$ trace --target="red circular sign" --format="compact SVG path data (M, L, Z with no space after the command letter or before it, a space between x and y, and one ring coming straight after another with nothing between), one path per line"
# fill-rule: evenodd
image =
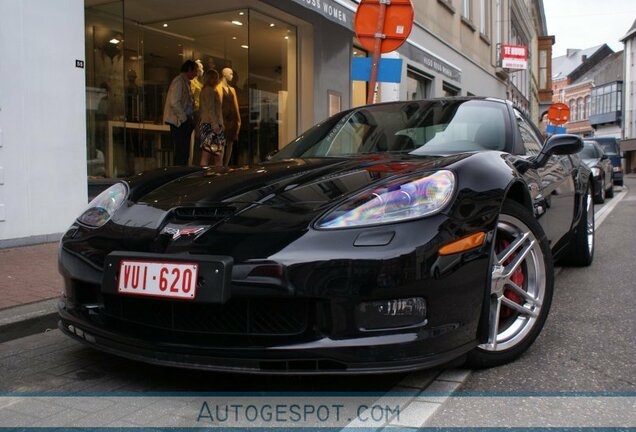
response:
M547 112L547 116L550 122L555 125L560 125L564 124L568 122L570 118L570 112L569 108L566 104L560 103L554 103L549 107Z
M364 48L370 51L375 50L376 33L382 34L380 49L380 53L386 53L394 51L404 43L412 30L414 18L414 11L410 0L391 0L390 4L383 5L381 0L362 0L355 15L354 26L357 37ZM380 24L382 8L383 6L385 9L383 22Z

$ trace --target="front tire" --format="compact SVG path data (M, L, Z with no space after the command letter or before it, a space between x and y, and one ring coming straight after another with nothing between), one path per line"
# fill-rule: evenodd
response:
M614 197L614 193L613 186L614 186L612 178L611 180L610 178L609 187L606 191L606 197L608 198L612 198Z
M567 252L562 261L566 265L578 267L590 266L593 261L595 237L595 217L594 206L590 191L589 185L583 199L583 207L581 216L572 236Z
M491 258L490 306L488 342L480 345L467 355L467 364L472 367L483 368L501 365L512 361L529 348L539 334L546 320L552 300L554 277L554 272L551 253L547 239L540 225L525 207L516 202L505 201L500 215Z
M594 203L597 204L603 204L605 200L605 196L606 190L605 181L604 177L602 177L597 191L594 191Z

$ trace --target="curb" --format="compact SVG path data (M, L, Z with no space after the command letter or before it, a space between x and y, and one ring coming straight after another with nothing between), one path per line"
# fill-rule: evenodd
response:
M0 343L27 336L43 332L49 329L56 329L58 320L57 309L58 298L55 298L0 310Z

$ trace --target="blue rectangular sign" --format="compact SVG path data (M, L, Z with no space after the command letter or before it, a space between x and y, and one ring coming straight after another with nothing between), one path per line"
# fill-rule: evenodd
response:
M557 126L550 124L546 126L546 133L549 134L566 134L566 128L561 126Z
M401 82L402 70L402 59L385 58L381 58L379 62L377 80L379 82L388 82L397 83ZM352 64L352 80L369 81L371 76L372 61L373 59L369 57L354 57Z

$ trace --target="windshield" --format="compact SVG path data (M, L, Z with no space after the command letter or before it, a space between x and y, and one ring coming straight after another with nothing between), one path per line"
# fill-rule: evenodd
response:
M374 153L408 153L416 155L437 154L491 150L506 150L506 132L507 106L502 102L479 100L442 100L366 106L337 115L314 127L280 151L273 159L324 157L346 157Z
M584 146L580 153L581 158L586 159L594 159L599 157L596 147L595 147L593 142L588 141L584 141Z
M616 143L610 142L599 142L599 144L603 150L605 154L612 155L616 155L618 154L617 150L617 146Z

